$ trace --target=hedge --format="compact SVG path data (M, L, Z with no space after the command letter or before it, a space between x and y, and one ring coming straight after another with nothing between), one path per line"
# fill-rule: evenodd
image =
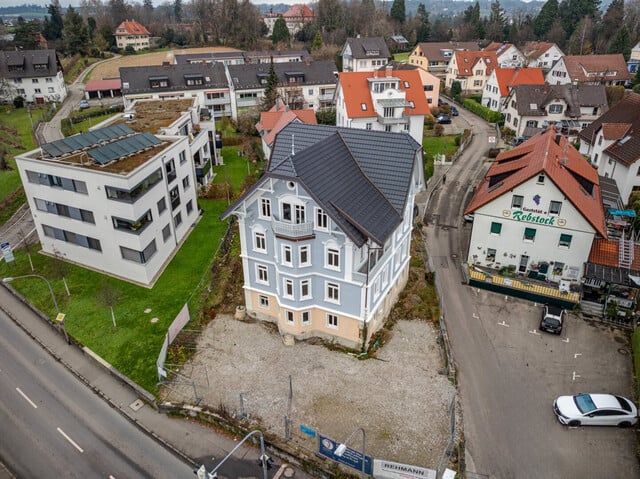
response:
M463 101L463 106L470 111L475 114L479 116L485 120L491 123L500 123L503 121L502 114L483 106L479 103L473 99L468 98Z

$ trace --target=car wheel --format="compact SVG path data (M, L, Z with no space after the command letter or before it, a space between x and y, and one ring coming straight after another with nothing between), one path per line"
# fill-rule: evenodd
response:
M577 427L581 426L581 425L580 421L576 420L572 420L568 422L568 426L571 427Z
M620 423L619 422L618 427L622 428L626 428L631 427L631 423L628 421L624 421Z

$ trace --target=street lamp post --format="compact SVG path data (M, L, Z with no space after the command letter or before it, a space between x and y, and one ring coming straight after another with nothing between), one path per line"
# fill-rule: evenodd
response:
M366 460L365 450L366 446L366 437L365 430L361 427L357 427L351 434L344 443L342 443L337 446L334 454L339 457L343 455L346 450L347 446L346 444L350 441L357 432L362 432L362 456L361 477L362 479L366 478L365 466Z
M33 274L24 275L13 277L6 277L1 280L5 283L9 283L17 279L27 278L32 277L41 279L45 282L49 290L53 302L58 316L60 314L60 310L56 299L51 285L49 281L44 277L40 275ZM69 338L66 329L64 322L60 321L65 338L67 343L70 344Z
M248 434L225 456L211 472L206 472L206 469L204 465L194 471L198 476L199 479L214 479L218 477L216 472L233 454L241 445L253 435L258 434L260 438L260 444L261 452L260 461L263 472L263 479L268 479L267 467L270 460L265 453L264 436L261 430L254 430Z

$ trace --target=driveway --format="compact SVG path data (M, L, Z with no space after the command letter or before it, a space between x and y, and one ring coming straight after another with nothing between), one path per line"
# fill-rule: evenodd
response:
M637 443L633 431L597 428L568 429L558 424L550 407L555 396L581 391L594 392L607 390L632 396L632 370L628 340L624 335L609 329L603 330L574 316L569 317L564 338L531 332L537 328L541 306L472 288L463 283L460 265L466 261L468 236L472 226L463 222L461 214L476 185L488 167L485 156L488 149L488 138L496 130L461 108L455 125L469 125L474 134L473 142L447 172L446 184L440 185L430 200L425 217L428 249L443 298L443 309L458 370L460 400L462 406L467 471L479 473L470 477L513 478L640 477L640 472L635 454Z

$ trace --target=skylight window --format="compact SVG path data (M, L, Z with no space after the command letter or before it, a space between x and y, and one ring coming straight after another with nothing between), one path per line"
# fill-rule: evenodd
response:
M408 81L404 81L404 86L406 89L410 88L410 85Z
M626 136L622 138L619 142L619 144L624 144L631 139L631 135L626 135Z
M367 107L366 103L361 103L361 107L362 111L367 111Z

